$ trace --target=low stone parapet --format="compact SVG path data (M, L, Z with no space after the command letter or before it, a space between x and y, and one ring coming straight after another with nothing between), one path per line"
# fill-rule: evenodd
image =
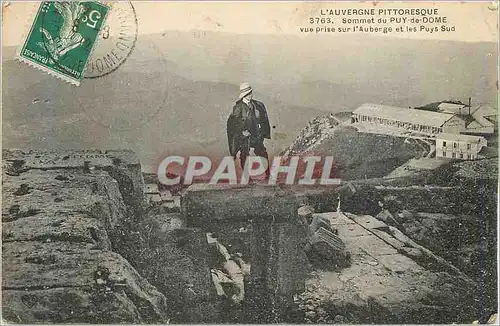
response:
M201 226L207 223L221 221L236 221L260 219L273 220L276 222L284 222L291 219L296 219L299 203L297 195L289 189L280 186L258 185L245 186L231 185L223 185L195 184L190 186L181 198L181 211L187 219L188 226Z

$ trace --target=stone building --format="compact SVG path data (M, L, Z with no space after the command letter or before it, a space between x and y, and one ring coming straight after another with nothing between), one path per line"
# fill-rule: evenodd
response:
M453 114L436 112L414 109L409 109L384 105L365 103L353 112L351 120L352 123L371 123L404 129L412 132L424 134L431 136L444 132L457 134L461 132L465 129L465 121Z
M470 134L486 135L493 134L497 128L497 120L498 110L490 105L479 105L474 107L463 104L448 103L444 102L438 106L438 111L442 113L448 113L457 115L462 117L468 122L464 132Z
M478 154L482 148L487 146L487 141L484 137L478 136L466 135L460 134L442 133L437 136L436 143L436 157L440 157L458 159L469 160L478 159Z

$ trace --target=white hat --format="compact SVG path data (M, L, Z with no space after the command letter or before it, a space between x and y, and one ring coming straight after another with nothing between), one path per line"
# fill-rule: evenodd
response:
M241 99L253 91L253 90L249 83L245 82L244 82L240 84L240 90L239 99Z

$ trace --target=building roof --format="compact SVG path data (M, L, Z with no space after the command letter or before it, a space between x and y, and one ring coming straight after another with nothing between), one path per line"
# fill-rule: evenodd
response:
M476 122L482 126L483 127L493 127L494 125L491 121L485 118L486 117L492 117L497 115L497 110L490 106L480 106L475 109L475 110L472 114L472 115Z
M443 112L455 114L466 114L468 113L467 106L468 105L460 104L450 103L442 102L438 107L439 112Z
M483 128L483 127L478 121L474 120L474 121L470 123L470 124L466 126L466 129Z
M409 109L384 105L365 103L355 110L353 113L360 115L362 115L398 121L435 127L441 127L449 120L455 116L453 114L414 109Z
M473 116L475 120L468 125L467 128L480 128L482 127L489 128L487 127L492 128L494 127L494 124L483 116Z
M498 109L490 105L486 104L487 105L481 105L477 106L472 109L472 115L479 115L487 117L491 117L490 116L494 117L498 115Z
M471 143L480 142L485 137L478 136L459 134L445 133L441 133L437 135L437 139L440 139L452 141L458 141Z

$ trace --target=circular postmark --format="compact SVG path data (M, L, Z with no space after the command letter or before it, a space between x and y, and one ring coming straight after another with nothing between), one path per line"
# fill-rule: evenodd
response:
M172 82L167 67L168 60L163 56L164 51L157 49L156 42L152 43L153 52L149 46L147 50L135 48L138 35L138 23L133 5L129 2L118 2L113 3L106 20L101 27L93 47L87 41L77 49L89 56L82 76L88 80L72 92L76 95L66 98L64 105L71 107L78 107L92 123L127 135L139 129L153 127L161 120L161 113L169 99L168 91L171 87ZM74 34L81 33L80 28L84 16L90 17L91 9L83 2L84 9L78 19L65 19L64 15L57 14L54 10L48 14L42 12L42 26L53 36L61 35L61 26L65 26L64 21L69 22ZM65 67L74 62L83 63L77 60L75 50L67 52L59 57L51 55L49 39L43 39L42 46L46 50L49 57L59 69L68 71ZM132 57L136 55L141 58L140 63ZM97 128L93 137L101 132ZM124 67L125 60L130 63ZM119 134L110 133L114 137Z
M119 137L116 135L142 135L140 132L155 133L162 129L161 123L168 119L169 106L168 104L171 100L169 90L176 87L179 82L172 75L168 68L168 61L163 54L164 53L157 42L153 42L146 47L137 46L134 50L134 54L128 59L127 64L113 73L104 75L99 78L89 79L79 87L78 92L82 96L74 96L71 100L71 105L80 108L90 121L94 124L112 130L111 137ZM100 128L95 128L97 134Z
M131 2L114 1L104 25L101 30L84 72L84 78L95 78L103 76L115 71L118 67L124 63L134 49L137 38L138 30L138 24L135 9Z

